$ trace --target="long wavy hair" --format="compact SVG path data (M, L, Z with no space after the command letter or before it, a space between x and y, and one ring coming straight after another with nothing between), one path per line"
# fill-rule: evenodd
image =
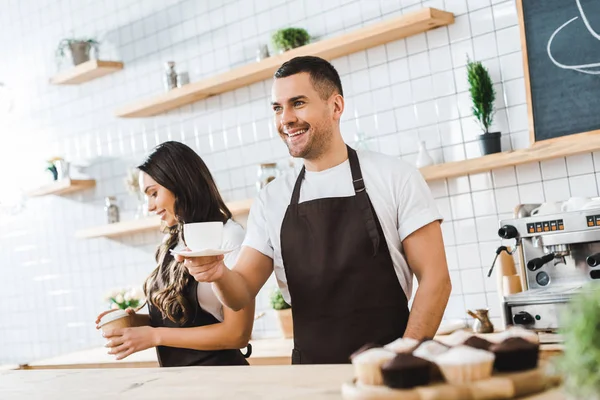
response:
M226 223L232 215L222 198L208 168L199 155L183 143L172 141L159 144L138 168L162 186L173 193L175 198L174 213L177 221L176 225L167 227L167 236L159 246L155 255L157 266L146 280L143 289L148 301L160 311L163 316L176 323L182 324L189 320L192 305L185 299L184 290L191 278L183 264L176 261L170 252L183 238L183 224L187 223L220 221Z

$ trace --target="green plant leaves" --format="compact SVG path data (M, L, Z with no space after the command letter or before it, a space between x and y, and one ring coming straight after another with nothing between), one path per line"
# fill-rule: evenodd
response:
M561 333L564 340L564 354L555 360L557 369L565 375L565 386L569 393L575 395L577 399L595 398L600 391L600 292L596 285L592 283L574 298L570 302L566 310L561 316Z
M276 289L275 289L271 295L270 299L271 305L274 310L282 310L291 308L291 306L285 301L281 292L278 288Z
M491 79L488 70L483 66L481 62L474 62L467 58L467 77L469 85L470 98L473 104L472 109L473 114L477 119L485 133L489 133L489 127L493 124L494 104L496 93Z
M294 48L302 46L310 42L310 37L306 30L302 28L295 28L291 27L293 28L288 28L279 30L274 33L272 37L272 41L275 48L281 51L285 51L290 50Z

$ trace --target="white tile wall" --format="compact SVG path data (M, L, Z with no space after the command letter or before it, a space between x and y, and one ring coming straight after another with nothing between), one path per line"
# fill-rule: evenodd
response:
M269 108L270 81L259 82L149 119L118 119L112 116L116 107L162 91L163 62L173 60L195 80L254 61L256 49L280 26L304 26L315 38L324 38L428 5L446 9L456 14L455 24L333 60L342 77L348 106L341 125L345 139L352 145L360 132L367 137L369 147L414 163L421 139L439 163L480 156L477 140L479 129L471 117L465 66L467 56L481 60L489 69L498 94L495 128L502 132L505 151L529 146L522 57L514 0L401 0L350 0L324 2L320 0L132 0L110 1L24 0L5 3L0 18L0 54L10 54L10 61L0 62L0 80L13 88L15 105L13 113L0 117L0 185L3 189L0 209L0 265L4 284L0 294L0 315L11 322L0 327L0 363L25 362L103 343L93 328L93 318L103 307L102 294L115 286L140 283L153 268L153 253L160 236L153 233L142 233L117 239L74 240L75 230L103 223L103 197L117 195L123 219L132 218L137 204L122 185L126 168L135 165L151 147L170 138L188 143L205 159L228 201L255 195L256 164L268 160L287 162L287 154L272 127ZM466 318L465 308L489 307L496 322L501 313L494 279L485 276L499 240L496 235L498 219L509 217L518 203L560 200L570 196L598 195L600 154L585 154L429 183L445 221L442 227L453 287L445 318ZM102 58L124 60L125 70L78 86L49 86L46 80L58 70L52 52L60 39L69 35L98 35L103 42ZM98 180L97 188L66 196L28 199L19 213L9 213L7 204L16 204L24 182L39 182L44 159L57 154L89 164L84 171ZM277 322L271 313L255 322L255 335L278 335ZM267 291L275 285L272 277L258 299L257 310L268 310Z

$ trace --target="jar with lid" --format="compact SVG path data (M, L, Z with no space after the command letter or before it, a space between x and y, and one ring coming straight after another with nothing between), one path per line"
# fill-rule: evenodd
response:
M258 179L256 183L257 191L259 191L270 182L275 179L279 175L279 171L276 163L263 163L259 165L258 174Z
M105 198L105 210L107 218L107 222L110 224L119 222L119 210L117 205L116 204L116 198L113 196L109 196Z

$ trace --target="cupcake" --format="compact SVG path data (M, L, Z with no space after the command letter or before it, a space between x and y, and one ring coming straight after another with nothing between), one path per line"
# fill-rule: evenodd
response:
M513 337L519 337L524 339L532 343L537 344L539 343L539 339L538 334L534 331L523 328L519 326L511 326L504 331L498 334L499 342L501 342L506 339Z
M521 371L536 368L538 363L539 349L539 345L531 342L521 337L510 337L502 342L491 346L489 350L494 353L495 357L494 368L499 371L504 372Z
M389 387L400 389L408 389L417 386L427 385L430 381L430 374L432 363L426 360L407 353L401 353L396 355L393 359L387 361L382 365L381 370L384 384Z
M460 384L485 379L491 377L495 357L493 353L467 346L459 345L437 356L434 361L439 367L446 381L452 384Z
M354 367L355 375L359 383L367 385L382 385L383 381L381 369L382 364L392 359L396 356L396 353L382 348L370 348L353 356L351 360Z
M464 342L463 341L463 345L471 347L482 350L489 350L490 346L494 344L489 341L480 337L476 336L473 336L469 338Z
M380 348L382 347L374 343L367 343L350 355L350 360L351 360L356 356L366 351L367 350L374 348Z
M385 349L392 351L396 353L409 353L415 348L419 345L419 341L415 339L409 338L400 338L384 346Z
M449 335L436 337L436 339L446 345L451 347L461 345L463 342L474 335L465 330L458 330Z
M417 357L422 358L429 361L433 361L433 359L444 352L448 351L449 347L445 345L434 340L425 340L413 351L413 355Z

